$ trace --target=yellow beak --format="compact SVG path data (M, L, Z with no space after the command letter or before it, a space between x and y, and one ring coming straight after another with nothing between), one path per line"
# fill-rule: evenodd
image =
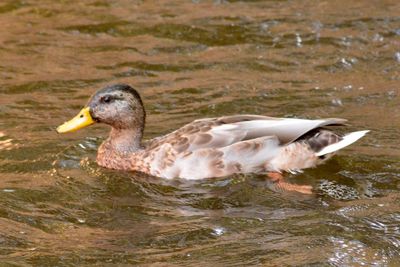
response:
M91 108L87 107L81 110L78 115L77 115L72 119L57 127L57 132L59 133L63 133L72 132L93 124L95 122L91 116L89 111L90 109Z

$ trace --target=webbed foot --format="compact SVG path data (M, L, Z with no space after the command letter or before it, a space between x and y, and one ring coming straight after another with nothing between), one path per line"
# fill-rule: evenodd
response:
M278 189L285 191L293 191L298 192L304 194L312 194L312 186L306 185L302 185L292 184L285 181L284 178L281 173L275 172L268 172L267 175L270 178L274 184L274 186Z

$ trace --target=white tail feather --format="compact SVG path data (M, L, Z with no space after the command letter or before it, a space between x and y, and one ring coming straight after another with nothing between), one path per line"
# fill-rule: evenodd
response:
M359 131L350 133L344 136L342 140L336 143L327 146L317 153L314 155L318 156L321 156L334 152L343 148L355 142L361 138L367 133L370 131L368 130L362 130L364 131Z

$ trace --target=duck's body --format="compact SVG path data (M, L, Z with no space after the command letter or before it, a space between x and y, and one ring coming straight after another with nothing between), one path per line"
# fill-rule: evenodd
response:
M109 138L100 146L97 157L98 164L104 167L113 169L138 171L169 179L174 178L197 179L225 176L236 173L294 172L315 166L323 161L334 152L354 142L363 136L367 131L354 132L345 136L341 136L326 129L330 126L343 124L346 120L340 119L327 119L311 120L269 117L256 115L242 115L196 120L169 134L143 143L141 142L145 118L145 114L141 99L135 90L126 85L115 85L98 91L90 100L87 107L74 119L58 128L59 133L78 129L82 122L73 122L87 116L92 120L89 124L95 121L104 122L113 126Z

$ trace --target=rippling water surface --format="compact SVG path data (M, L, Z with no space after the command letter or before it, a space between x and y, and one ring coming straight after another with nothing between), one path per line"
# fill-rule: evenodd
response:
M173 264L185 266L229 265L304 266L316 265L339 266L400 266L400 165L399 161L400 117L400 6L399 1L168 1L89 0L85 1L5 0L0 3L0 146L0 262L5 266L62 266L144 264ZM315 118L326 117L344 117L352 123L345 130L368 129L373 130L366 138L342 152L322 167L305 171L302 175L286 175L293 183L313 185L317 193L311 196L274 191L262 175L242 175L201 181L165 180L133 173L110 171L98 167L94 161L97 148L108 132L107 127L99 125L68 135L57 135L54 130L57 125L76 114L96 89L111 83L129 83L141 92L148 112L146 139L161 135L197 118L242 113L253 113L274 116Z

